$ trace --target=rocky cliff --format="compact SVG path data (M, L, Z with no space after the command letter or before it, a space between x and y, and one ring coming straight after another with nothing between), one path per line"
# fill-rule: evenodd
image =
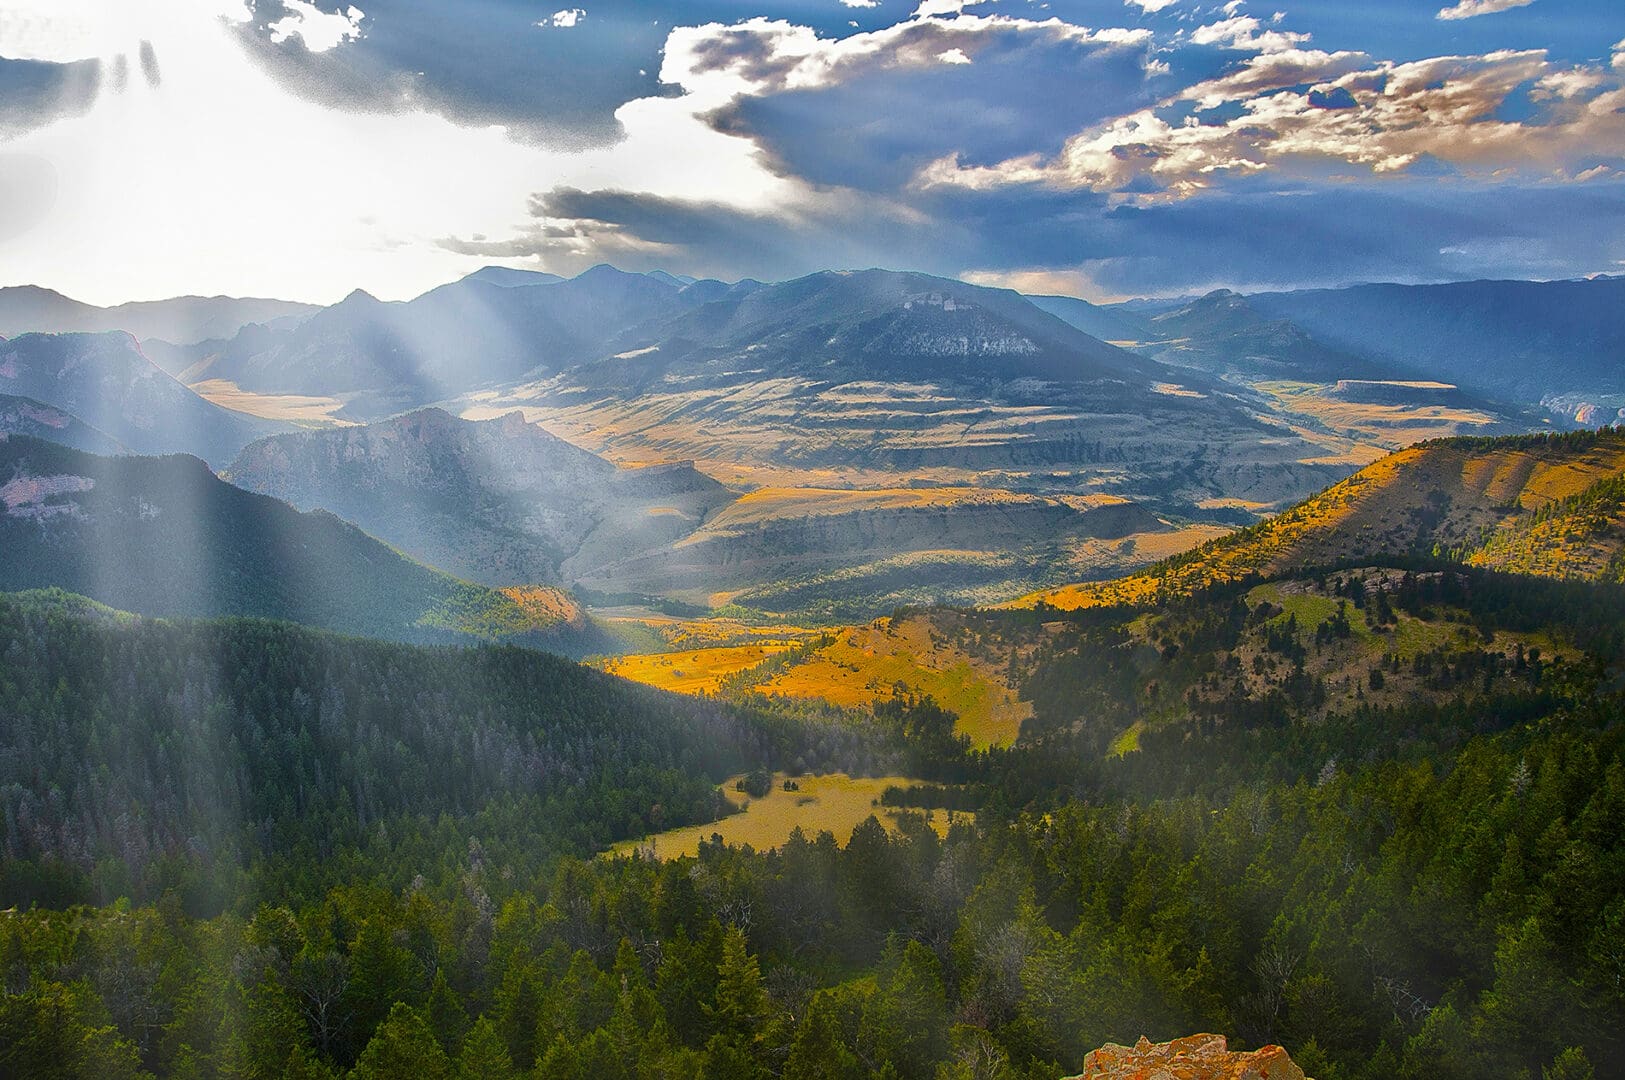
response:
M1134 1047L1108 1044L1090 1053L1085 1060L1083 1073L1074 1080L1306 1080L1305 1075L1291 1060L1286 1051L1278 1046L1267 1046L1255 1051L1229 1051L1224 1035L1198 1034L1164 1043L1152 1044L1143 1035Z

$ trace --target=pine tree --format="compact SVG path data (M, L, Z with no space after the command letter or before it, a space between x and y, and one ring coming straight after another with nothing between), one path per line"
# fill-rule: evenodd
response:
M514 1067L506 1045L489 1018L481 1017L469 1030L462 1042L456 1065L455 1080L518 1080L519 1073Z
M411 1077L415 1080L452 1080L451 1063L428 1024L420 1014L404 1003L396 1002L358 1059L349 1080L399 1080L403 1077Z

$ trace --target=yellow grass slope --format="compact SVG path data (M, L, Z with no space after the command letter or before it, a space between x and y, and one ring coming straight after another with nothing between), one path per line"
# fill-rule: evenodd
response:
M1467 563L1552 573L1554 564L1566 564L1561 532L1528 541L1541 552L1501 563L1493 554L1499 534L1524 531L1540 513L1625 473L1625 433L1606 431L1559 436L1524 436L1499 439L1459 439L1425 443L1393 453L1269 521L1211 543L1135 575L1113 581L1066 586L1029 595L1008 606L1029 608L1041 603L1063 609L1142 604L1253 575L1268 576L1300 568L1391 555L1453 550L1466 553ZM1606 550L1587 562L1605 560Z
M752 673L750 689L761 694L824 701L840 707L866 708L897 693L931 698L960 717L955 731L968 736L977 747L1010 745L1033 708L1030 702L1020 701L1010 679L1012 654L1031 645L1004 640L996 630L970 628L966 620L948 611L882 619L864 625L828 629L812 641L810 632L785 627L780 638L739 638L725 644L615 657L601 665L611 673L666 690L692 694L724 692L741 674ZM686 637L675 640L698 643L702 638Z
M750 644L723 646L671 652L632 655L613 658L605 662L604 669L610 673L665 690L693 695L718 693L729 677L753 668L793 646L793 641L763 641Z
M959 717L955 733L967 735L978 748L1013 744L1023 722L1032 712L1032 703L1019 700L1007 676L1011 644L966 638L967 630L949 613L878 619L870 624L835 631L835 641L757 687L762 693L824 700L839 706L864 707L899 692L919 697L928 696Z

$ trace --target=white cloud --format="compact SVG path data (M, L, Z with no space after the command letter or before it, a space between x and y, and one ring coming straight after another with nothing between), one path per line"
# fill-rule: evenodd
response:
M1563 99L1575 98L1605 87L1611 80L1600 70L1577 68L1555 71L1540 78L1532 95L1538 98L1553 97Z
M749 96L828 86L869 70L892 68L926 68L959 60L945 58L944 53L957 53L972 62L977 52L1003 35L1024 34L1053 42L1089 43L1104 49L1139 48L1150 43L1152 32L1144 28L1091 30L1054 18L1038 21L1002 16L960 15L950 19L918 19L838 39L821 37L814 28L759 17L740 23L675 28L667 38L661 79L695 94L718 97L723 101Z
M572 28L578 25L586 16L586 10L579 8L559 10L549 17L537 23L538 27Z
M1442 20L1461 20L1500 12L1526 6L1535 0L1460 0L1454 6L1441 9L1436 13L1436 18Z
M1603 90L1587 98L1552 94L1541 122L1520 123L1496 118L1501 104L1522 85L1556 76L1561 84L1575 81L1574 71L1554 72L1543 51L1500 52L1478 57L1442 57L1406 63L1383 62L1322 80L1309 75L1331 75L1361 55L1305 52L1255 58L1260 65L1289 60L1273 80L1250 68L1191 89L1179 97L1222 89L1244 92L1231 100L1242 107L1241 114L1222 123L1205 124L1192 117L1176 124L1147 108L1073 137L1054 158L1026 154L991 166L965 167L952 157L933 162L916 179L921 186L950 185L979 190L1027 184L1115 193L1140 201L1189 197L1213 185L1220 176L1317 163L1357 167L1369 174L1400 172L1424 156L1485 176L1566 174L1566 161L1589 155L1596 147L1625 145L1625 87L1615 78L1595 84ZM1319 107L1333 91L1353 104L1348 108ZM1305 83L1319 84L1306 93L1295 89ZM1276 80L1294 89L1271 87Z
M1227 102L1241 100L1271 91L1305 85L1323 83L1360 69L1370 58L1364 53L1347 51L1332 53L1309 49L1291 49L1278 52L1264 53L1250 58L1239 67L1222 76L1191 86L1178 95L1179 99L1195 101L1199 109L1210 110Z
M1199 27L1191 33L1191 42L1200 45L1218 45L1224 48L1268 53L1288 51L1309 40L1310 34L1275 30L1263 30L1259 19L1249 16L1232 16L1218 22Z
M921 0L913 14L913 18L920 19L941 15L955 15L962 14L965 7L974 6L983 0Z
M937 59L944 64L964 65L972 64L971 60L962 49L956 47L939 53Z
M879 0L841 0L841 3L848 8L873 8L879 6Z
M1179 0L1124 0L1125 6L1136 6L1140 8L1146 13L1154 13L1159 12L1174 5Z
M299 38L307 50L317 53L329 51L347 42L355 41L362 36L361 23L365 16L359 8L352 5L341 11L325 12L305 0L278 0L288 13L283 18L269 25L268 29L274 42L281 43L295 37Z

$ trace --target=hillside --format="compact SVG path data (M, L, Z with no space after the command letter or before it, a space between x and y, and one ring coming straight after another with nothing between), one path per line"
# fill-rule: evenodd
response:
M1470 565L1553 578L1625 582L1625 474L1602 478L1578 493L1548 501L1538 509L1461 544L1458 554Z
M1228 290L1217 290L1172 310L1146 318L1141 348L1165 361L1214 370L1216 374L1233 370L1255 379L1263 377L1288 377L1326 381L1347 378L1393 377L1394 367L1322 345L1289 320L1265 316L1249 299Z
M221 465L249 442L286 426L224 409L204 399L151 362L128 332L95 334L28 334L0 343L0 393L30 398L76 417L136 453L188 453Z
M1074 500L980 488L828 489L763 487L742 496L675 543L663 549L577 569L582 586L605 592L663 593L698 603L732 602L785 615L864 617L919 599L961 600L991 594L1045 574L1044 563L1068 547L1098 540L1125 543L1175 532L1144 507L1119 499Z
M1086 334L1108 342L1121 343L1142 341L1150 336L1145 319L1131 310L1120 305L1098 305L1070 296L1033 295L1028 298L1036 307L1053 315Z
M1372 284L1338 289L1252 295L1248 303L1274 317L1286 318L1329 345L1403 367L1417 377L1447 380L1492 396L1531 405L1553 395L1601 395L1625 407L1625 385L1621 385L1621 362L1625 357L1625 278L1601 278L1552 282L1478 281L1433 285Z
M868 618L909 602L997 600L1064 577L1073 568L1145 564L1163 544L1176 551L1192 542L1149 509L1115 496L1043 496L982 487L818 488L761 487L738 496L684 461L623 469L551 435L516 411L484 421L463 420L432 407L373 424L276 436L247 446L225 475L235 484L309 509L327 509L413 556L470 580L500 586L541 582L563 583L606 597L662 597L701 607L733 602L763 611L820 618Z
M1625 543L1614 521L1619 511L1615 481L1625 470L1625 432L1606 430L1565 435L1443 440L1400 450L1276 517L1125 579L1046 591L1024 598L1017 606L1045 604L1063 609L1150 601L1159 597L1186 595L1211 584L1279 574L1295 568L1326 566L1389 556L1451 555L1478 566L1534 571L1558 577L1605 575ZM1569 547L1583 529L1587 548Z
M344 870L306 863L315 851L372 848L379 867L404 886L416 869L391 859L387 829L405 837L439 818L443 827L477 830L482 813L511 817L519 807L528 823L499 837L484 833L492 857L535 866L565 850L586 853L651 825L710 821L720 808L713 786L730 773L794 755L815 759L814 729L649 690L534 650L429 648L370 641L260 620L174 621L132 617L54 590L0 595L0 638L11 650L0 697L0 809L14 826L1 841L0 887L8 904L24 903L49 877L31 878L30 871L55 865L58 896L38 899L156 897L168 888L190 889L191 902L219 907L251 872L268 892L314 876L343 880Z
M562 581L567 562L575 573L679 541L735 496L687 464L623 470L530 424L517 412L475 423L431 407L370 425L276 436L247 446L226 472L227 479L244 488L286 500L302 509L327 509L419 559L471 580L498 586Z
M572 651L594 636L584 617L565 597L553 604L468 583L411 560L329 513L299 513L281 501L241 490L220 480L200 460L184 457L99 457L22 435L0 440L0 541L7 555L0 563L0 591L60 587L124 610L155 616L251 616L286 620L357 634L416 641L511 640Z
M1416 374L1421 368L1370 355L1356 348L1331 348L1291 321L1257 306L1252 299L1223 289L1193 300L1141 315L1141 334L1132 348L1173 366L1192 368L1255 392L1261 407L1324 448L1326 454L1360 466L1389 451L1434 438L1465 435L1482 436L1527 431L1537 420L1533 411Z
M0 394L0 437L11 435L27 435L92 453L111 454L122 452L122 448L116 440L93 428L68 413L28 398Z

